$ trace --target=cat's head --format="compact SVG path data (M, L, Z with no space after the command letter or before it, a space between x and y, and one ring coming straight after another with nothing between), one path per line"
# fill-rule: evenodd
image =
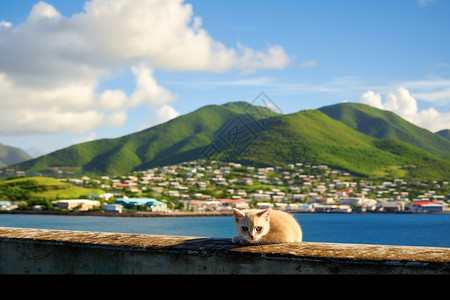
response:
M253 243L260 239L263 236L269 232L270 226L270 217L271 209L261 210L253 210L241 211L237 209L233 209L233 213L235 218L235 222L236 228L240 236L241 236L249 242Z

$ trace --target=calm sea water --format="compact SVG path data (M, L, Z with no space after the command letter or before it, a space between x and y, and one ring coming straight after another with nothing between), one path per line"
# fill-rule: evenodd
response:
M312 214L294 214L302 227L305 241L312 242L325 242L371 244L450 247L450 214L353 214L316 213ZM0 227L15 227L76 230L167 235L230 238L236 234L233 217L164 217L160 218L152 217L103 217L81 216L18 215L0 214Z

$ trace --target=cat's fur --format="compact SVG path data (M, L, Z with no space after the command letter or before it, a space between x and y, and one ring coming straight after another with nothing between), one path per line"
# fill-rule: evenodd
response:
M233 209L233 213L235 218L235 224L239 235L233 237L232 242L236 244L238 243L242 245L255 245L279 243L300 242L302 241L302 231L300 226L296 220L289 214L285 212L270 209L262 210L256 210L252 209L242 211L237 209Z

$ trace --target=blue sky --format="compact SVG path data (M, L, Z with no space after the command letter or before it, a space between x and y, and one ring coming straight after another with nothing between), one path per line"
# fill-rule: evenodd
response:
M37 156L80 142L96 139L117 137L144 129L209 104L223 104L230 101L252 101L264 91L284 114L348 101L366 103L382 109L391 110L419 126L435 131L450 128L450 0L345 1L205 1L92 0L0 1L0 89L4 90L0 95L0 143L19 147Z

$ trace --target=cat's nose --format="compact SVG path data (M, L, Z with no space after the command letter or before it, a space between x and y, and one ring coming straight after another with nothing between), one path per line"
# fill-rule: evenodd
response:
M254 235L250 235L250 238L253 239L254 237Z

